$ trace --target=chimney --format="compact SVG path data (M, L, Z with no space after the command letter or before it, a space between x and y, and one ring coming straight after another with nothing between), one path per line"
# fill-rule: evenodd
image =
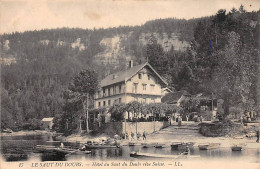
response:
M133 60L130 60L129 63L129 68L132 68L133 66Z
M117 75L113 75L113 79L116 79L118 76Z

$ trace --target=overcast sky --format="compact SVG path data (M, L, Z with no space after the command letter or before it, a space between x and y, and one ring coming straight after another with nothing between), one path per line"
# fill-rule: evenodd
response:
M167 18L171 17L188 19L215 14L220 8L225 9L228 11L232 9L232 7L238 8L242 3L247 11L260 10L260 0L159 0L155 1L151 0L76 0L0 0L0 33L9 33L15 31L38 30L48 28L74 27L85 28L98 28L102 27L104 28L123 25L140 25L149 20L161 18Z

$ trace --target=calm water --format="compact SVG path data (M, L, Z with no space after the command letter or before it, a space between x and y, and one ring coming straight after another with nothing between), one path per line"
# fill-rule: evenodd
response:
M36 159L42 161L54 161L87 160L110 160L114 159L123 160L134 160L135 158L130 157L129 153L133 151L137 151L147 153L159 154L176 155L182 152L181 151L173 150L169 147L163 148L143 148L140 146L122 146L121 148L103 149L93 149L90 154L73 154L66 156L62 156L55 154L45 154L33 152L36 145L53 145L57 146L61 143L57 142L49 142L53 141L52 136L46 135L37 135L35 136L7 136L1 137L1 153L7 161L24 161L32 159ZM235 152L228 148L222 148L204 151L200 150L195 146L191 151L191 155L200 155L202 160L217 159L230 160L235 161L240 160L250 162L259 162L260 153L260 149L245 149L240 152ZM70 146L77 149L79 145L75 143L64 143L65 146ZM14 154L16 156L11 156Z

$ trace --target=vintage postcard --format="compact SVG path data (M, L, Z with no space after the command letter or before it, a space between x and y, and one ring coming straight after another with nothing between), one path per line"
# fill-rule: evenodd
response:
M0 48L1 86L0 169L186 169L260 169L260 145L259 141L260 113L260 0L254 0L75 0L0 0Z

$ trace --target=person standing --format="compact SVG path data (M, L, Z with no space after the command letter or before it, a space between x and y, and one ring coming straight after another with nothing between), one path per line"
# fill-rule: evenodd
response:
M182 123L182 117L180 115L178 118L178 126L181 127Z
M134 140L134 134L135 133L131 132L131 140Z
M259 143L259 128L256 132L256 136L257 138L256 142Z
M139 140L141 136L141 135L138 131L137 136L137 140Z
M190 155L190 151L189 146L186 146L186 149L183 153L183 155Z
M143 135L143 140L146 140L146 132L144 130Z
M242 125L243 123L243 116L241 114L240 121Z
M63 142L61 142L60 147L60 148L64 148L64 146Z

